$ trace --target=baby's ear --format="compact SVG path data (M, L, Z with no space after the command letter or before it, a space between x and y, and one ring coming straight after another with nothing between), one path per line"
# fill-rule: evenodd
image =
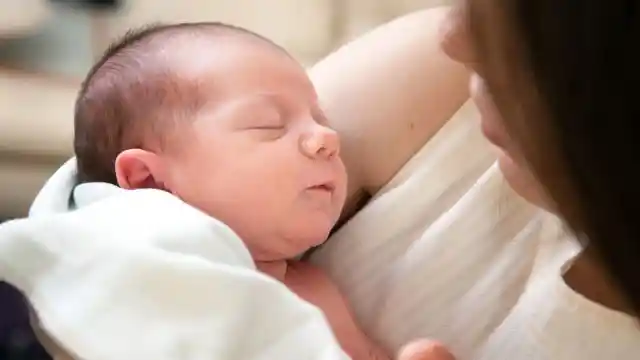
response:
M129 149L120 153L115 160L115 169L117 181L119 186L124 189L158 189L165 190L163 175L162 161L158 155L150 151L139 149Z

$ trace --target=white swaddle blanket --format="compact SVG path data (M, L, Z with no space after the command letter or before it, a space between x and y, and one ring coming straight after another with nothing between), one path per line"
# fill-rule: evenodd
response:
M46 339L45 343L60 359L62 348L72 358L88 360L292 359L310 359L327 360L346 359L320 311L301 300L280 283L257 272L249 253L240 240L227 226L189 206L168 193L155 190L126 191L108 184L84 184L74 188L75 161L71 160L52 177L34 204L30 218L11 222L0 227L0 278L14 285L25 294L37 316Z

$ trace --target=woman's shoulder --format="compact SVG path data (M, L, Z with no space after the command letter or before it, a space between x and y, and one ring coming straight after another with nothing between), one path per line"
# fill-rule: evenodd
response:
M309 73L317 90L319 99L331 124L342 136L342 153L350 178L350 199L356 193L364 191L370 194L378 191L451 117L469 97L467 84L469 75L465 68L449 59L441 50L439 44L440 27L445 18L448 8L434 8L406 15L378 27L350 42L325 58L310 69Z

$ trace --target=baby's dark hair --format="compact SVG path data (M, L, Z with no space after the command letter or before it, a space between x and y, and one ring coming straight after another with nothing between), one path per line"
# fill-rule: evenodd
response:
M204 40L210 44L234 36L256 40L286 51L271 41L247 29L218 22L197 22L199 23L155 24L132 30L110 46L87 74L76 99L74 119L74 147L78 170L77 179L78 183L91 182L104 182L117 185L115 170L115 159L122 151L132 148L143 148L152 136L161 144L161 132L170 124L181 119L194 117L208 101L206 92L201 91L201 83L196 79L185 80L177 71L177 65L165 60L181 49L169 48L174 45L180 46Z

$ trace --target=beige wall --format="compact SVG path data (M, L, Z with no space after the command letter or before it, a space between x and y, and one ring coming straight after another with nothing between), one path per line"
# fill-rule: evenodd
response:
M327 51L332 43L332 25L333 11L330 0L234 0L215 1L201 0L175 1L169 0L141 1L130 1L128 7L123 13L127 16L113 16L103 22L103 39L108 39L133 26L156 21L222 21L247 27L268 37L290 49L298 56L304 59L316 58Z
M5 35L0 42L0 64L23 67L33 70L80 77L84 74L95 56L104 49L109 42L129 28L152 22L207 21L216 20L244 26L267 36L285 47L306 64L312 63L345 41L397 16L422 8L443 4L452 0L180 0L124 0L126 6L119 12L100 15L70 10L66 7L47 6L47 0L22 0L4 2L0 7L0 39Z
M284 46L305 63L311 63L327 53L344 41L390 19L417 9L442 4L448 0L216 0L188 0L179 2L172 0L138 0L129 2L127 7L120 16L109 17L101 26L102 45L109 39L130 27L154 21L207 21L214 20L228 22L249 28L270 38Z

